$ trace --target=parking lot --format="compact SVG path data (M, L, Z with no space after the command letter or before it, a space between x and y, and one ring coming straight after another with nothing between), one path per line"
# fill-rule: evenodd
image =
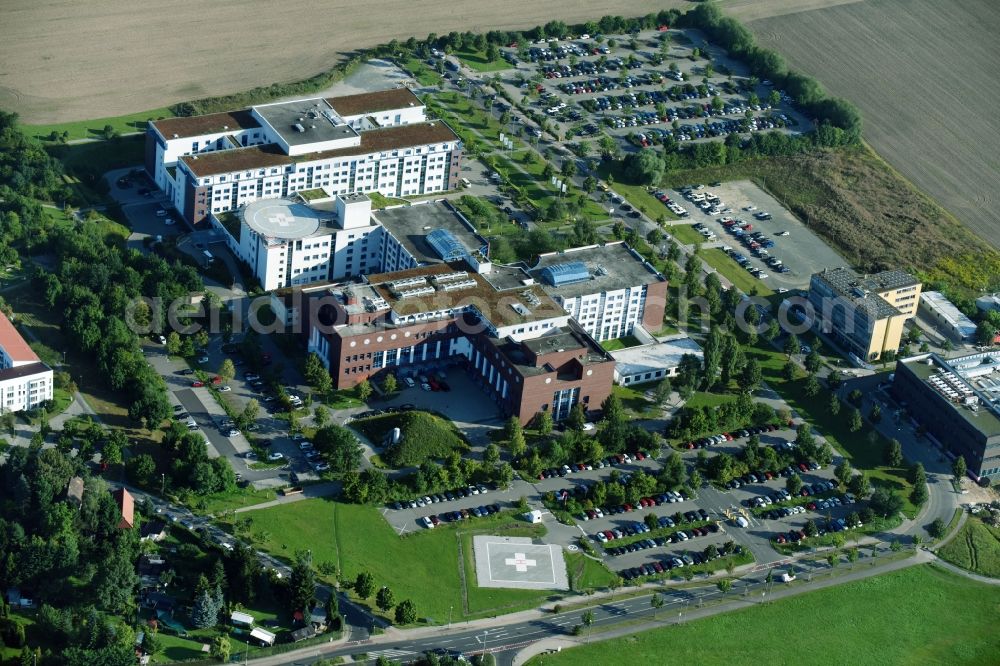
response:
M627 35L608 36L601 44L591 37L563 41L529 44L526 49L505 48L502 55L516 67L503 77L520 94L538 95L532 102L534 110L551 121L563 137L567 131L582 137L604 132L637 145L648 146L670 141L685 142L783 128L794 131L804 120L792 107L788 98L764 81L752 86L744 66L704 43L700 36L684 31L642 31L634 41Z
M704 247L720 247L737 261L766 275L761 281L775 290L808 288L810 275L823 269L849 265L842 257L772 197L751 181L741 180L700 187L687 194L678 190L664 190L671 200L687 212L682 220L671 225L690 224L703 227ZM706 198L714 195L715 206ZM785 267L785 272L778 272L781 266ZM751 243L761 246L755 250Z

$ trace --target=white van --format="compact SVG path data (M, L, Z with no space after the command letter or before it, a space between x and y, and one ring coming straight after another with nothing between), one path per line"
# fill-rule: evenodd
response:
M736 522L739 527L745 528L749 527L749 524L747 520L743 516L739 516L736 518Z
M468 179L464 177L460 179L460 183L462 187L467 188L471 187L471 183Z

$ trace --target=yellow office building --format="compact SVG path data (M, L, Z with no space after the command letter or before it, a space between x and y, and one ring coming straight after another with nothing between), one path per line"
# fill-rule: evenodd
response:
M811 276L809 299L814 311L814 325L859 358L867 362L876 360L889 351L895 352L899 348L906 321L916 314L922 285L913 275L898 270L886 271L873 275L860 275L848 268L826 269Z

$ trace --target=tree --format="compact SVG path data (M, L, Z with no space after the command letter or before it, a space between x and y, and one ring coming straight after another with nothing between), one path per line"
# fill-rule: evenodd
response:
M804 360L804 364L807 371L812 374L818 372L822 365L822 358L816 349L814 347Z
M310 551L301 551L296 554L295 562L292 568L289 583L289 589L291 612L298 611L307 612L316 604L316 583L315 574L312 567L312 560Z
M150 454L140 454L131 458L126 465L127 476L139 485L147 485L151 482L156 470L156 463Z
M875 513L884 517L888 517L893 516L899 513L903 506L903 499L892 490L882 486L875 488L870 501L870 507Z
M395 620L396 624L405 625L412 624L417 621L417 612L414 604L411 600L407 599L399 603L395 609Z
M819 532L818 527L814 519L809 519L805 524L803 530L808 537L812 537L817 536Z
M174 356L179 355L182 344L181 337L177 331L171 331L166 337L166 349L168 354Z
M236 369L232 359L227 358L222 361L217 374L225 382L229 382L236 376Z
M672 391L671 381L666 378L656 384L654 388L654 400L657 405L663 405L668 399Z
M101 461L110 465L122 464L122 451L128 444L127 436L120 430L116 429L111 431L110 435L103 445L101 453Z
M848 395L848 399L852 404L856 405L860 405L862 401L863 397L863 393L859 389L855 388Z
M351 430L336 424L330 424L316 431L313 440L316 450L323 454L331 466L335 471L343 473L357 470L361 464L363 456L363 449L357 438Z
M839 397L835 393L831 393L828 408L831 414L835 416L839 414L841 410L841 402Z
M658 593L654 593L650 600L651 607L653 608L653 616L655 621L656 615L659 609L663 607L664 603L665 603L663 597Z
M745 365L738 381L740 388L745 391L752 392L759 386L762 380L762 372L756 360L757 359L750 358Z
M658 183L662 177L664 170L664 163L660 155L651 150L645 150L638 153L631 153L625 157L622 167L626 177L633 183L644 185L649 185Z
M963 455L959 454L955 459L952 466L953 475L956 482L960 483L967 473L967 465Z
M790 357L800 353L801 349L801 345L797 337L794 333L789 335L784 345L784 352Z
M853 475L853 470L849 462L844 458L836 467L834 471L835 476L842 487L847 487L850 480Z
M363 401L367 401L371 397L373 390L369 381L367 380L363 380L357 385L356 389L359 399Z
M193 605L190 617L192 623L196 628L203 629L209 628L215 626L218 620L218 614L220 609L215 604L215 600L212 595L206 587L197 596Z
M396 605L394 595L390 588L384 585L378 592L376 596L376 604L378 608L384 612L387 612Z
M913 486L910 496L910 502L916 506L920 506L928 499L929 493L926 484L918 484Z
M495 444L492 443L487 445L484 451L483 460L483 464L491 468L496 466L500 461L501 456L499 447Z
M807 378L803 390L804 394L809 397L814 397L819 394L821 387L818 380L815 375L811 374Z
M397 382L395 375L389 373L385 378L382 385L384 392L388 395L395 393L398 387Z
M374 578L371 573L366 571L358 574L353 588L360 598L367 599L375 593L375 583Z
M317 353L313 352L306 358L303 375L307 383L315 389L317 393L326 395L332 388L332 378Z
M853 477L852 477L848 485L850 491L860 499L862 499L869 494L871 487L870 481L865 473L863 472Z
M221 662L227 662L230 660L231 650L231 645L229 637L224 634L214 637L212 640L210 651L211 656Z
M942 538L945 534L947 527L944 521L940 518L936 518L928 527L928 533L934 538Z
M857 432L862 429L863 423L860 412L857 408L853 408L849 417L848 425L850 432Z
M881 409L880 405L876 403L872 407L869 413L869 419L872 423L876 424L881 421Z
M551 412L547 410L543 410L536 415L536 426L539 433L543 435L547 435L551 433L553 428L553 421Z
M903 460L903 456L901 444L897 439L893 438L885 444L884 455L885 462L892 467L898 467L902 465Z
M236 420L239 426L244 429L248 428L256 421L259 416L260 408L259 402L255 398L251 398L247 402L242 411Z
M586 415L584 409L583 404L578 402L572 407L566 420L566 425L569 430L577 432L582 432L586 422Z
M732 579L720 579L716 584L718 589L723 595L727 595L731 591L733 584Z
M922 463L917 462L912 465L908 471L908 479L912 485L923 484L927 482L925 469Z

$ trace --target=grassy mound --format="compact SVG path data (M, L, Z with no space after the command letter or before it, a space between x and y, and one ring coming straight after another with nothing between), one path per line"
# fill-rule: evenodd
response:
M357 426L376 446L390 438L394 428L399 427L402 435L400 443L388 447L382 458L389 466L396 468L418 466L427 460L442 459L454 451L465 451L468 447L452 423L440 417L426 412L412 411L381 416L357 422Z

